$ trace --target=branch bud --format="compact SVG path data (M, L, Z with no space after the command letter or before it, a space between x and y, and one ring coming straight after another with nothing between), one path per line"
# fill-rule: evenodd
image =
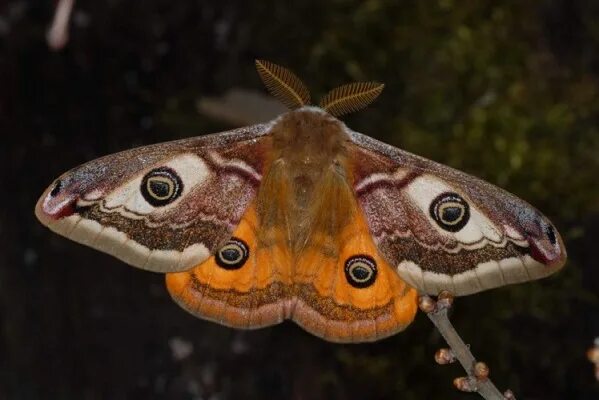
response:
M488 379L490 371L488 366L483 362L478 362L474 365L473 372L475 377L480 381L484 381Z
M435 360L438 364L443 365L449 364L455 362L456 358L454 353L451 349L447 348L440 348L435 354Z
M478 388L478 381L473 377L459 377L455 379L454 379L453 383L456 388L461 391L466 392L477 392Z
M447 309L451 307L453 303L454 299L454 295L451 292L444 290L438 294L437 301L437 307L440 309L446 308Z
M431 297L427 295L424 295L419 297L418 302L419 308L424 312L428 314L435 311L436 309L436 303Z

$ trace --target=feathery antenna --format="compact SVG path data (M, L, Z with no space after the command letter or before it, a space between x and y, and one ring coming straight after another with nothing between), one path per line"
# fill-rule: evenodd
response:
M310 103L310 94L307 88L304 84L294 73L287 69L270 62L262 60L255 60L257 70L263 82L270 93L284 104L290 109L297 109Z
M357 111L365 107L376 99L380 95L385 85L377 82L357 82L338 87L332 90L320 100L320 107L331 114L336 117L353 112Z

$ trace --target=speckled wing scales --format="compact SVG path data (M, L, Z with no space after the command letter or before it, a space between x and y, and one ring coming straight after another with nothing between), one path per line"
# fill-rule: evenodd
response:
M73 240L108 253L136 267L159 272L179 271L188 269L208 258L229 238L256 194L266 160L270 143L266 125L258 125L229 132L137 148L97 159L67 172L46 190L36 206L36 214L40 221L56 232Z
M561 238L548 219L528 204L503 190L464 173L398 149L356 132L350 134L353 145L350 152L356 197L365 215L371 234L381 253L389 263L395 266L400 276L423 293L436 294L445 289L457 295L464 295L508 284L537 279L549 275L563 266L566 256Z

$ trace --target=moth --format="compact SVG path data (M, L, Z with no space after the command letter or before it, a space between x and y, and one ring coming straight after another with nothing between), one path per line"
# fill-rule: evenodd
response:
M352 83L330 91L317 106L311 106L308 89L292 72L273 63L257 60L256 67L268 90L291 110L270 122L215 134L137 148L93 160L60 176L41 196L35 210L38 220L56 233L114 256L135 267L166 274L166 286L175 301L193 315L232 327L249 329L269 326L290 319L313 334L334 342L361 342L382 339L405 329L416 316L418 296L447 290L458 296L544 277L558 271L565 263L566 253L562 239L550 221L532 206L503 190L464 173L391 146L350 129L336 117L364 108L380 94L384 85L373 82Z

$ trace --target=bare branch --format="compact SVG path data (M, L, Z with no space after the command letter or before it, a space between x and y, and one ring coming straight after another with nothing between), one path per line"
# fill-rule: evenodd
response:
M49 47L53 50L57 51L62 49L68 41L69 35L68 29L70 18L75 0L58 0L53 20L51 25L47 32L46 38Z
M515 400L513 393L508 390L503 394L497 389L489 378L489 368L485 363L477 361L472 354L468 345L466 345L451 323L448 317L448 311L451 307L453 303L453 296L450 292L442 291L435 302L431 297L425 295L420 297L419 302L420 309L425 312L451 348L449 349L442 349L437 352L434 359L440 364L447 364L452 362L458 360L468 375L468 376L454 379L454 386L461 391L470 392L478 392L485 400Z

